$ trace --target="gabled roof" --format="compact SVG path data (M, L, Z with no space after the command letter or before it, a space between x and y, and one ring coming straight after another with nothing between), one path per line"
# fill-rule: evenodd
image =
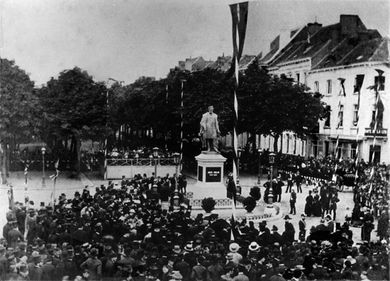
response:
M300 30L294 37L267 65L271 67L277 67L285 63L306 58L310 58L312 63L312 69L325 68L367 61L388 61L389 57L388 39L383 39L377 30L367 29L361 21L359 17L354 15L341 15L339 23L334 24L323 27L315 22L317 30L309 35L311 24ZM266 55L267 59L272 56L272 52Z
M361 62L374 61L389 61L389 55L388 44L389 40L385 38L376 38L369 40L360 42L354 46L355 45L348 44L348 40L346 38L334 51L329 53L321 62L313 67L313 69L317 69L324 68L353 64Z

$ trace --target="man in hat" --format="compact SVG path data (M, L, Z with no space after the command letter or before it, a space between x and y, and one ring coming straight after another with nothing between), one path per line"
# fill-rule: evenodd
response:
M294 189L292 189L290 196L290 201L289 199L290 205L290 214L291 214L295 215L296 213L296 209L295 205L297 197L297 194L296 194Z
M301 176L299 171L297 171L296 176L295 174L294 180L296 184L297 188L297 192L300 193L298 192L302 193L302 189L301 184L302 186L303 177Z
M303 242L305 241L306 233L306 223L305 219L306 215L305 214L301 214L301 218L299 222L299 240Z
M291 218L287 215L284 217L285 223L285 230L282 235L283 241L286 244L291 244L294 242L295 230L295 229L291 222L290 223Z
M279 174L276 180L275 189L275 196L276 194L275 202L281 202L282 186L283 188L284 184L282 180L281 179L281 175Z
M278 227L274 225L273 226L271 230L273 232L270 235L270 242L274 245L276 243L278 243L280 245L282 242L282 237L278 232Z
M259 234L256 240L259 245L265 247L263 246L267 246L269 244L270 236L270 231L268 227L266 225L266 221L261 221L259 224Z
M11 224L12 228L13 229L9 230L7 237L8 237L8 241L7 239L8 245L10 247L15 248L17 247L19 242L24 240L24 238L22 234L19 230L18 227L17 222L15 219Z
M190 277L191 280L199 281L203 281L207 279L207 270L205 266L203 265L204 259L202 256L198 256L196 260L197 260L197 264L196 265L192 267L192 269Z
M90 279L93 280L100 280L102 276L102 265L101 261L98 258L98 251L96 248L92 248L90 252L90 255L88 259L79 266L83 270L88 270L90 275Z
M363 241L367 241L370 242L371 238L371 233L374 228L374 223L373 225L374 220L373 216L370 212L370 209L366 208L364 213L363 220L363 224L361 230L361 238Z
M283 277L283 273L284 273L286 269L285 266L280 266L280 265L276 268L275 273L275 274L270 277L269 281L285 281L287 280Z
M37 251L33 251L31 255L31 261L28 265L28 268L30 280L42 280L42 275L41 260L41 256Z
M236 243L234 242L229 245L229 250L232 257L232 262L238 265L242 260L243 258L241 254L239 253L238 252L240 248L240 246Z

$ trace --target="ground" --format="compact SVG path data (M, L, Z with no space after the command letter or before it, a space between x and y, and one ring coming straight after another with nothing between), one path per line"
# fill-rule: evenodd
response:
M46 183L46 187L42 187L42 174L38 172L30 172L28 176L28 187L27 191L25 190L24 177L24 172L15 172L10 174L9 182L13 187L15 201L23 202L26 194L28 194L29 198L34 201L36 206L42 202L49 203L51 199L51 195L53 191L53 181L47 176L55 173L47 172ZM64 173L59 175L56 184L56 196L65 193L69 199L76 191L80 191L87 185L93 194L95 187L108 183L106 182L91 174L86 175L82 174L79 179L71 179L68 174ZM351 189L338 194L340 201L338 205L337 216L336 221L343 223L346 214L350 214L353 208L353 197ZM296 207L297 211L297 215L288 215L292 218L292 222L296 229L296 238L298 234L298 222L300 218L300 214L304 212L305 199L311 187L303 185L303 193L298 193ZM8 193L9 187L1 184L0 201L0 225L6 224L6 213L8 209ZM242 187L242 195L247 196L250 188L257 183L257 176L246 175L242 175L240 179ZM286 187L284 187L280 208L283 215L289 213L289 194L284 192ZM276 218L268 220L267 225L270 229L274 224L279 228L279 232L284 231L284 221L281 215ZM306 218L308 231L311 226L319 224L320 218L312 217ZM222 217L230 217L233 212L229 209L215 211ZM360 228L352 228L355 242L360 242ZM252 212L255 214L263 214L265 205L266 204L262 203ZM241 218L246 214L245 210L237 210L236 215ZM190 186L197 181L190 175L188 177L188 185ZM375 229L372 234L373 241L377 239ZM206 193L198 195L198 197L207 197L207 192L201 191ZM194 210L193 215L204 212L200 210ZM225 190L222 190L221 199L225 194ZM266 181L262 178L262 184Z

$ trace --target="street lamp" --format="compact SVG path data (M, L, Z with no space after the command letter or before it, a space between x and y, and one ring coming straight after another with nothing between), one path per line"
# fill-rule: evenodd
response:
M158 153L159 149L158 147L154 147L153 150L153 154L155 166L154 172L155 176L156 179L157 177L157 172L158 158L159 154Z
M268 203L271 204L273 203L273 170L273 166L275 162L275 154L276 153L272 152L269 154L270 172L270 187L268 197Z
M44 147L41 148L42 158L42 188L46 187L45 186L45 158L46 148Z
M258 181L257 183L260 187L261 181L261 175L262 171L261 166L261 159L263 150L260 147L258 150L259 159L258 160Z
M174 153L173 156L175 167L175 188L173 196L173 205L174 209L178 209L180 204L180 200L178 188L178 168L180 160L180 154L178 153Z

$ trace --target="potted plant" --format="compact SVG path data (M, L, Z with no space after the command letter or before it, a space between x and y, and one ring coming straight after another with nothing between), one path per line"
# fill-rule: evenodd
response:
M256 200L251 196L249 196L243 201L243 205L245 209L248 213L251 213L254 209L256 206Z
M204 198L201 203L202 208L206 213L210 213L215 209L216 201L211 197L207 197L209 198Z

